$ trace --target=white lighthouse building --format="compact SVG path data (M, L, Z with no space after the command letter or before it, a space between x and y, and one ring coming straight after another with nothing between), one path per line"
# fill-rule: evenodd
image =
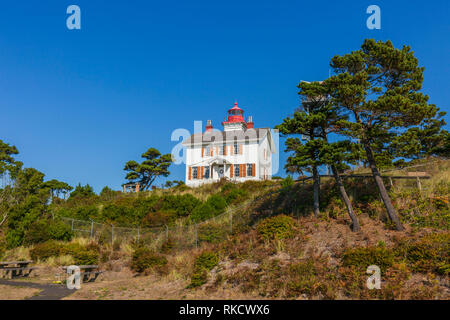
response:
M255 128L251 117L244 121L244 111L235 103L234 107L228 110L228 115L222 123L225 130L221 131L213 128L211 120L208 121L204 132L194 134L182 143L186 150L186 173L185 180L187 186L198 186L205 183L210 183L225 178L232 181L241 182L249 180L261 180L272 179L272 156L275 152L275 147L270 128Z

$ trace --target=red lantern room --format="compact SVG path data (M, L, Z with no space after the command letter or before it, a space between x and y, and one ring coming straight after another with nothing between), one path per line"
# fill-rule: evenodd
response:
M224 127L225 131L232 130L237 130L241 129L245 130L249 127L253 128L253 122L250 120L251 123L247 123L244 119L244 110L238 107L238 103L236 102L235 101L234 107L228 110L228 114L222 124Z
M227 123L234 123L245 122L243 115L244 111L240 108L238 106L237 102L235 102L234 107L228 110L228 116L227 116L225 121L222 123L223 125Z

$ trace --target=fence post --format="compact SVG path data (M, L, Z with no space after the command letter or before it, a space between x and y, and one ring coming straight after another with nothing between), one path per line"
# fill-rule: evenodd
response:
M168 231L169 233L168 227L169 226L165 225L166 231L166 241L168 241Z
M419 191L422 191L422 187L421 184L420 179L417 175L416 179L417 183L417 188L418 186Z
M112 230L111 228L111 244L113 247L114 239L114 227L111 223Z
M230 211L230 233L234 232L233 231L233 214L231 209Z
M137 231L137 241L139 244L140 234L140 226L138 226Z
M72 219L71 228L72 233L74 230L74 219Z
M93 236L93 220L91 220L91 225L90 234L90 238L94 237Z

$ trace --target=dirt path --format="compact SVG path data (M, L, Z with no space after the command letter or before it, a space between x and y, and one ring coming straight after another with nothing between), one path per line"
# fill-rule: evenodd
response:
M33 296L29 298L26 298L26 300L59 300L75 292L74 291L66 288L65 286L60 285L56 285L42 284L29 282L15 281L0 279L0 285L19 287L25 287L30 288L37 289L41 290L38 295Z

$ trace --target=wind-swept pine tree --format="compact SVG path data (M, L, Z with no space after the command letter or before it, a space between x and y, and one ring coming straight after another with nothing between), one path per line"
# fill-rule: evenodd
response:
M173 162L171 154L162 155L157 149L153 148L149 148L141 157L145 159L141 164L133 160L129 161L125 164L124 170L127 171L126 179L133 182L139 182L141 185L141 190L146 190L150 187L157 177L164 176L162 177L167 177L170 173L168 170L169 167Z
M378 169L379 163L383 161L392 161L392 159L381 157L384 146L388 147L397 134L406 128L419 124L426 118L433 118L438 110L434 105L428 104L428 97L421 92L424 68L419 66L418 61L410 47L404 45L402 49L396 49L390 41L376 41L372 39L366 39L359 50L341 56L337 55L333 57L330 64L336 74L325 81L331 90L332 103L352 113L352 119L340 121L340 132L352 138L359 139L365 151L367 160L382 199L387 210L388 215L398 231L404 229L389 196ZM374 151L378 151L378 158Z
M295 112L292 118L286 118L281 125L277 126L281 133L287 135L299 135L306 136L306 143L303 144L299 138L288 138L286 142L287 150L294 153L288 158L287 165L288 168L296 168L300 171L305 168L313 173L314 213L317 217L319 210L320 177L318 173L318 167L325 164L329 165L332 169L335 180L342 198L347 208L350 217L353 223L352 227L354 231L360 231L360 226L357 217L354 213L351 203L338 171L348 167L344 161L351 161L355 154L352 149L352 144L348 141L329 142L329 134L336 130L336 122L347 117L338 113L338 109L331 105L327 96L327 89L325 83L315 82L311 83L303 82L298 85L300 90L299 92L302 102L301 108Z
M442 111L432 118L426 118L417 126L410 128L393 139L392 150L397 156L410 159L427 158L425 157L436 156L450 157L450 133L446 130L441 128L447 124L443 118L447 113Z

